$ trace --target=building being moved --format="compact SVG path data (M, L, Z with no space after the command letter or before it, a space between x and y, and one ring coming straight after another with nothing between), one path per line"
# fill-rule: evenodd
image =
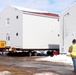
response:
M59 34L60 36L60 28L59 19L59 15L54 13L50 13L45 11L41 11L29 9L19 7L15 6L9 6L1 13L0 18L0 40L5 40L6 42L6 46L9 46L17 48L23 49L27 50L26 49L30 50L29 49L35 50L36 49L40 50L38 49L50 49L48 50L55 49L59 49L59 45L60 39Z
M60 53L67 53L68 51L69 46L72 44L72 40L75 39L76 39L76 3L75 3L69 7L63 12L60 14L60 30L61 28L60 33Z

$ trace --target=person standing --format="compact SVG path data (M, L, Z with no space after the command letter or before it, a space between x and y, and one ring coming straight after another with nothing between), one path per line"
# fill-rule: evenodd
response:
M72 44L69 48L68 52L70 52L72 59L74 68L74 72L76 72L76 39L73 39L72 42Z

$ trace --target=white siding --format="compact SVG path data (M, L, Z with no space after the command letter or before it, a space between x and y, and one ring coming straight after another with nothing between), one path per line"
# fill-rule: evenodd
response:
M76 39L76 11L75 10L76 10L76 4L69 8L68 8L68 10L65 11L64 13L61 14L60 19L62 19L60 20L61 23L60 24L61 24L60 26L61 26L61 43L60 43L60 51L61 53L67 53L68 51L69 46L72 44L72 41L73 39ZM69 14L67 14L68 12ZM63 35L63 33L65 34ZM65 37L63 38L63 36ZM64 43L64 46L63 43ZM64 27L64 28L63 28ZM64 31L64 32L63 31ZM64 39L64 40L63 40ZM63 49L62 49L63 48Z
M0 28L0 40L6 40L7 41L7 45L9 45L13 47L22 47L22 19L23 21L22 17L22 13L20 12L16 9L9 7L7 8L6 9L6 10L1 13L1 17ZM9 24L7 27L6 23L8 17L10 20L9 19ZM10 36L10 41L9 41L5 38L8 36ZM16 16L18 16L18 19L16 19ZM18 36L16 36L16 33L18 33ZM7 34L8 34L8 35L7 36Z
M58 38L59 30L59 24L58 19L48 17L44 17L35 15L31 14L33 15L27 14L23 14L23 48L37 48L35 49L39 48L38 49L44 48L42 49L47 48L48 48L49 44L57 44L58 46L59 42L59 36Z
M12 9L12 7L8 7L6 10L1 13L0 20L0 40L6 40L7 44L7 46L22 48L27 49L27 48L30 49L34 48L38 49L36 48L41 49L45 49L49 48L49 45L59 45L60 39L60 37L58 36L60 33L59 29L60 27L59 23L58 18L48 17L38 15L30 14L26 14L28 13L23 14L22 11L19 10L13 7ZM7 37L10 37L10 39L8 42ZM18 19L15 17L18 16ZM18 36L15 35L18 34ZM6 23L8 22L9 24Z

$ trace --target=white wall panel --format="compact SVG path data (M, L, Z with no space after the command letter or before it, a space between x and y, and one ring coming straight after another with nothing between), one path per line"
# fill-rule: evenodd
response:
M48 45L51 44L59 44L59 36L58 38L59 30L59 24L58 19L47 17L38 16L36 15L24 14L23 17L23 47L28 48L48 48Z

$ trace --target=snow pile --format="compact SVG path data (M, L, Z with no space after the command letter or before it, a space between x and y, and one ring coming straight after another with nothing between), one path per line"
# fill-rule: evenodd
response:
M8 75L12 74L8 71L2 71L1 73L0 71L0 75Z
M60 74L56 74L51 72L45 72L41 73L37 73L32 75L58 75Z
M66 55L54 55L53 57L47 56L49 57L41 58L36 59L36 61L46 61L55 62L59 62L71 65L73 65L71 57Z

